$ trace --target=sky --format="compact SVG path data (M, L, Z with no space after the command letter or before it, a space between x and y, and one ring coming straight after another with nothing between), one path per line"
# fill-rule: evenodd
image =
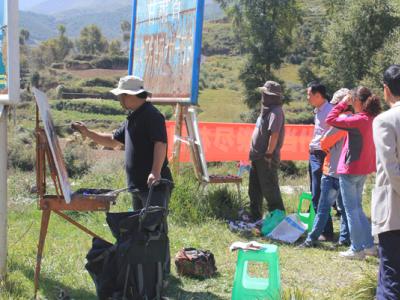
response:
M33 7L41 3L47 1L45 0L19 0L19 4L20 10L28 10ZM2 1L4 0L0 0Z

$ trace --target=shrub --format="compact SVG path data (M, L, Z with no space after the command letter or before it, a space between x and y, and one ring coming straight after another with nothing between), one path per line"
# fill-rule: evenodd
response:
M90 169L92 162L90 158L90 149L87 145L83 144L76 144L70 143L65 147L64 152L64 158L66 166L69 176L74 178L78 178L86 174Z
M22 90L20 94L20 98L21 102L30 102L34 100L33 94L31 93L27 90Z
M100 105L97 101L93 103L90 101L80 101L60 101L52 104L52 108L61 111L65 110L74 111L78 111L84 113L90 113L108 115L124 115L125 113L122 108L117 108L110 105Z
M67 69L76 70L84 70L93 69L93 65L90 62L86 61L70 60L66 60L65 63L65 65Z
M86 87L93 87L97 86L113 88L116 84L116 82L112 80L109 80L101 78L94 78L82 82L81 86Z
M129 61L128 57L122 56L103 56L91 61L92 65L96 68L105 69L125 69L128 67L128 63Z
M53 63L52 65L51 63L51 68L56 69L63 69L65 68L65 64L63 63Z
M35 140L32 132L30 132L21 128L17 131L16 135L11 137L9 142L8 153L8 167L25 171L30 171L34 170L36 158L34 148L31 146L34 140Z
M199 223L204 220L205 216L200 210L199 205L198 190L198 186L193 176L183 176L179 177L175 184L175 188L173 189L169 205L169 209L171 213L171 217L177 222L181 224L190 223Z
M202 53L207 56L218 55L233 55L239 52L238 48L238 44L233 30L231 24L227 23L214 23L210 22L205 24L204 32L203 37L203 46Z
M210 190L203 197L201 201L205 215L209 217L219 219L226 220L230 220L237 219L238 214L239 210L243 208L244 204L240 199L236 192L229 190L227 186L221 186L216 189L212 191L210 186Z
M172 193L169 208L171 212L171 216L176 222L185 224L188 223L198 223L206 221L208 219L219 219L223 220L232 219L237 219L238 211L243 207L244 203L235 192L229 190L227 186L212 187L214 186L208 184L206 191L202 194L200 193L198 181L195 179L191 169L190 171L186 170L178 179L175 183L175 187Z
M72 60L83 61L90 61L95 59L99 57L95 55L83 54L79 54L74 56L73 55Z
M242 112L240 115L241 122L242 121L246 123L255 123L260 113L259 110L253 109L246 112Z
M59 85L56 90L56 98L59 99L80 99L84 98L111 99L115 99L115 95L111 93L110 93L108 88L98 87L66 87L62 85Z

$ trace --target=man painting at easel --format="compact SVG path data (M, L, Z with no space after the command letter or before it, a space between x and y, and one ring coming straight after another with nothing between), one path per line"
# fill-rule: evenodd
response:
M145 206L149 191L149 187L155 182L163 178L172 181L172 177L171 172L168 166L167 153L167 134L164 115L150 103L145 100L153 94L144 88L144 83L142 79L134 76L127 76L120 79L118 87L110 92L117 96L122 107L129 112L126 121L112 134L108 134L98 133L88 129L83 122L76 122L72 124L72 127L80 132L83 137L88 137L97 143L109 147L114 148L123 144L125 145L125 165L127 177L127 185L128 189L132 194L133 199L132 204L135 211L141 209ZM171 193L171 187L167 185L162 185L155 187L151 201L151 206L163 206L165 202L168 204ZM169 275L170 269L170 258L168 253L164 271Z
M172 176L168 167L167 154L167 135L164 116L149 102L146 102L146 98L151 97L151 92L145 90L143 81L139 78L132 76L127 76L120 79L118 87L110 92L117 96L122 107L129 112L127 119L113 134L108 134L98 133L88 129L83 122L76 122L72 124L73 128L79 131L84 137L88 137L97 143L109 147L114 148L122 144L125 144L125 163L127 178L127 185L130 192L135 192L133 195L133 206L134 210L142 209L147 198L148 188L153 182L163 178L168 179L172 181ZM156 188L153 194L152 205L162 205L165 198L169 199L170 195L170 189L164 186Z

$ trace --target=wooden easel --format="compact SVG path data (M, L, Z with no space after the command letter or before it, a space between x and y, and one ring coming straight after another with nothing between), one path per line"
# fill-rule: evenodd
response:
M53 157L51 153L48 140L45 131L40 126L38 107L36 107L36 175L38 199L38 207L42 212L41 223L34 280L34 296L36 299L39 286L39 280L43 250L47 233L51 213L53 212L93 237L101 238L85 227L64 214L63 211L80 211L84 212L101 211L109 211L111 203L115 203L116 195L85 195L79 194L73 195L71 203L66 203L61 187L60 180ZM51 177L56 190L56 195L50 195L46 194L46 160Z
M197 113L195 107L190 107L187 105L178 103L176 106L176 118L174 142L173 155L172 159L173 169L175 174L179 174L179 164L181 143L183 142L189 146L190 154L196 177L199 182L199 187L203 192L208 184L219 184L234 183L237 187L239 195L240 197L240 186L242 182L242 178L238 176L228 175L229 176L217 175L209 175L208 173L207 164L199 130L197 118ZM182 130L183 122L185 122L187 134L187 137L182 137Z

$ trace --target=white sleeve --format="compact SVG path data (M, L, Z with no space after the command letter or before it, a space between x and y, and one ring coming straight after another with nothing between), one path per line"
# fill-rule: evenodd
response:
M391 187L395 190L398 195L400 195L400 164L399 160L400 156L399 149L397 147L397 139L400 137L396 137L396 131L392 125L384 121L380 118L375 118L373 125L373 134L375 146L376 148L377 158L381 163L385 173L389 180Z

